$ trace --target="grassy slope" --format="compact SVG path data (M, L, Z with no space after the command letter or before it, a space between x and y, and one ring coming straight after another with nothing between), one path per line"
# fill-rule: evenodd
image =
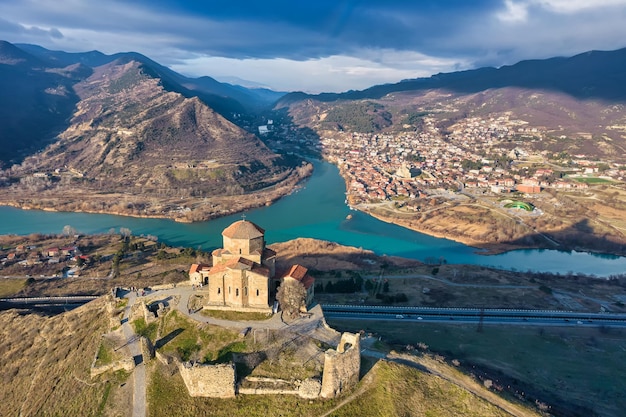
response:
M545 328L516 326L514 330L505 327L485 326L482 332L476 332L476 326L430 324L399 324L383 322L365 324L354 321L329 320L330 325L342 330L356 330L364 328L368 331L374 331L386 338L400 344L411 344L426 343L433 352L445 352L449 357L460 359L462 364L478 364L482 367L493 370L489 376L495 383L525 387L526 393L537 397L542 401L550 405L558 406L569 415L592 415L585 410L591 410L603 416L621 416L626 406L626 350L626 332L618 329L601 330L594 328Z
M233 417L240 416L318 416L322 415L343 416L427 416L432 417L457 415L483 417L498 416L508 416L508 413L449 382L438 377L403 366L387 362L378 362L365 376L354 391L339 399L324 401L311 401L292 396L240 396L234 399L219 399L193 398L188 396L183 382L179 375L169 376L165 368L157 364L153 365L148 392L151 417L208 415Z
M0 313L0 377L4 385L0 392L0 415L7 416L71 416L96 416L101 414L111 389L111 383L99 379L92 381L89 374L91 362L101 341L100 336L106 330L107 318L102 314L103 302L99 300L70 312L50 318L41 317L33 314L21 316L13 310Z

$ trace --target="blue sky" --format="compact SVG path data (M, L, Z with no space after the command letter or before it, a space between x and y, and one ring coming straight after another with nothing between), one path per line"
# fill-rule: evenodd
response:
M186 75L197 76L208 75L220 79L238 78L254 81L277 90L314 92L362 89L373 85L464 69L512 64L524 59L569 56L592 49L609 50L626 47L626 0L383 0L379 1L321 0L302 2L294 0L237 1L215 0L199 1L147 0L0 0L0 39L15 43L34 43L50 49L78 52L95 49L107 53L130 51L139 52Z

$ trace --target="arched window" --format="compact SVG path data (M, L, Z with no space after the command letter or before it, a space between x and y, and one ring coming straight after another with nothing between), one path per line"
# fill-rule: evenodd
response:
M239 290L240 289L236 288L236 297L240 296L239 295Z
M217 292L218 295L221 294L221 289L222 288L218 287Z
M247 287L248 286L244 287L244 296L248 296L248 289Z
M231 293L231 288L229 285L228 290L229 296Z
M256 296L258 297L260 293L258 288L256 291Z

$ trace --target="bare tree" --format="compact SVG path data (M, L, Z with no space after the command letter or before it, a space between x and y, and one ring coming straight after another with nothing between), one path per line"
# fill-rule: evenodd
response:
M63 235L68 236L72 236L76 234L76 229L69 225L65 225L63 228L63 232L62 230Z
M298 281L290 279L285 279L278 289L276 296L284 313L289 317L293 318L298 314L301 308L305 306L306 294L306 290L303 284Z
M120 234L125 238L126 238L130 237L132 233L130 228L120 227Z

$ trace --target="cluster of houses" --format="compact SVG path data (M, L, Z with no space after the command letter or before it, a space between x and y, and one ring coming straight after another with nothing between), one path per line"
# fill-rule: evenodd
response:
M507 115L487 120L476 118L464 119L451 127L449 132L443 133L436 127L434 118L424 117L421 130L393 134L339 133L333 137L322 138L323 152L325 157L339 166L347 184L348 199L351 204L387 200L401 196L416 198L430 195L434 189L482 189L495 193L517 191L525 193L538 193L544 188L569 189L587 189L589 184L566 178L561 178L550 169L538 169L534 172L515 169L488 159L482 155L502 155L514 161L530 155L523 143L530 141L541 140L545 132L538 128L525 126L526 122L509 119ZM579 155L570 171L578 172L582 175L598 175L598 163L583 159L585 155ZM614 169L605 174L619 176L625 173ZM511 140L515 143L515 149L511 150ZM502 146L503 141L507 141L507 146Z
M5 256L0 259L0 263L3 267L15 264L21 265L26 267L36 265L47 264L51 265L69 262L74 263L75 266L65 271L65 276L76 276L80 275L80 265L90 262L90 257L82 254L79 248L74 245L62 247L55 247L43 248L33 245L19 244L13 250L4 251Z

